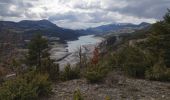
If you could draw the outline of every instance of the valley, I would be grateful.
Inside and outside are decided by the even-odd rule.
[[[22,20],[18,22],[8,21],[0,21],[0,100],[169,100],[170,98],[170,43],[169,39],[170,37],[169,33],[170,21],[170,10],[167,12],[161,21],[151,24],[142,21],[140,24],[124,23],[113,23],[85,29],[69,29],[60,27],[48,20]]]

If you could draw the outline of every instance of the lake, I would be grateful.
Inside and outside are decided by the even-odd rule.
[[[68,47],[67,46],[68,52],[73,52],[77,50],[78,50],[79,47],[85,45],[96,44],[101,42],[102,40],[102,38],[96,37],[93,35],[85,35],[87,36],[82,36],[77,39],[79,40],[71,41],[67,41]]]

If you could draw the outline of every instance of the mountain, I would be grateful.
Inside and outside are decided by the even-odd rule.
[[[81,34],[80,34],[76,31],[75,30],[67,29],[59,27],[47,20],[40,20],[34,21],[28,20],[24,20],[19,22],[3,21],[0,21],[0,32],[1,34],[5,32],[4,31],[8,30],[8,32],[15,33],[22,33],[23,38],[25,39],[29,39],[34,35],[37,33],[40,33],[44,35],[44,36],[53,37],[59,37],[61,41],[69,40],[73,40],[78,38]]]
[[[60,38],[60,41],[63,42],[69,40],[73,40],[78,39],[78,37],[82,35],[93,34],[98,34],[115,33],[130,33],[135,31],[136,30],[142,29],[149,26],[150,24],[144,22],[138,25],[133,24],[129,23],[110,24],[106,25],[98,26],[100,27],[89,28],[85,30],[75,30],[67,29],[59,27],[51,22],[47,20],[38,20],[34,21],[30,20],[24,20],[19,22],[5,21],[0,21],[0,38],[1,38],[5,37],[7,33],[10,34],[14,34],[10,36],[12,36],[15,34],[22,35],[18,37],[22,37],[22,40],[28,40],[32,38],[36,33],[40,33],[45,36],[50,37],[56,37]]]
[[[151,25],[150,24],[145,22],[140,23],[142,24],[135,25],[137,24],[125,23],[112,24],[104,25],[92,28],[89,28],[85,30],[78,30],[82,33],[89,34],[101,34],[113,32],[117,32],[120,33],[118,32],[127,33],[125,32],[130,33],[136,31],[134,30],[139,30],[147,27]]]
[[[59,28],[59,27],[47,20],[31,21],[29,20],[24,20],[22,21],[21,21],[17,24],[19,24],[21,28],[37,28],[37,29],[40,28],[40,29],[43,28]],[[33,27],[33,26],[34,26],[35,27]]]

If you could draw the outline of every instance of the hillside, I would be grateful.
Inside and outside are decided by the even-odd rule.
[[[75,97],[75,91],[79,90],[80,94],[76,95],[76,96],[80,98],[83,97],[84,100],[139,100],[169,100],[170,98],[170,86],[168,79],[169,79],[168,75],[165,80],[161,80],[161,78],[155,79],[151,79],[144,76],[140,77],[140,73],[141,75],[143,68],[148,65],[141,65],[144,64],[142,58],[143,57],[138,50],[134,49],[135,47],[139,48],[141,44],[145,43],[148,39],[153,30],[150,30],[153,28],[146,28],[148,29],[139,30],[132,33],[128,34],[127,33],[119,35],[120,40],[118,42],[115,35],[114,37],[114,33],[107,36],[106,40],[102,42],[99,46],[100,50],[100,60],[98,61],[98,65],[94,66],[89,65],[91,70],[89,70],[89,77],[87,77],[83,74],[85,76],[79,79],[69,80],[62,82],[57,83],[53,85],[53,93],[49,98],[41,99],[44,100],[54,100],[59,99],[64,100],[66,99],[71,100]],[[104,74],[104,78],[100,76],[101,75],[103,74],[103,70],[107,70],[108,69],[109,71],[106,76]],[[130,65],[128,69],[124,68],[124,63],[126,66]],[[148,47],[144,47],[142,51]],[[95,73],[97,73],[101,74],[99,76]],[[97,68],[102,68],[102,71]],[[127,69],[130,72],[126,72]],[[163,82],[167,80],[168,82]],[[96,54],[94,53],[94,55],[98,55]],[[159,75],[155,77],[159,77]],[[141,53],[144,55],[146,54]],[[94,79],[95,81],[93,84]],[[161,67],[160,70],[162,70]],[[126,51],[121,51],[124,50]],[[100,71],[95,71],[98,70]]]
[[[170,0],[0,0],[0,100],[170,100]]]
[[[1,35],[5,35],[4,30],[8,30],[12,33],[21,33],[21,34],[24,40],[25,39],[30,39],[34,34],[39,33],[43,34],[44,36],[53,37],[59,37],[61,41],[68,40],[73,40],[78,38],[81,34],[79,34],[79,33],[75,31],[70,29],[66,29],[59,27],[47,20],[39,20],[35,21],[27,20],[22,20],[24,21],[16,22],[4,21],[0,21],[0,31]]]

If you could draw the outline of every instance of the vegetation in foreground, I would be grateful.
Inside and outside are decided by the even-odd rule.
[[[39,98],[37,97],[48,96],[51,92],[52,88],[51,87],[51,83],[48,78],[48,74],[44,74],[32,72],[30,72],[21,76],[16,77],[15,79],[9,80],[3,83],[1,87],[0,88],[0,99],[3,100],[36,100]]]
[[[12,66],[16,67],[15,68],[16,77],[12,78],[14,79],[4,80],[6,82],[1,83],[0,90],[0,99],[3,100],[36,100],[40,97],[44,96],[48,96],[51,92],[52,88],[50,83],[58,78],[59,68],[57,64],[53,64],[55,63],[49,58],[48,49],[48,43],[46,39],[42,38],[42,36],[41,35],[37,35],[37,36],[33,38],[29,44],[28,49],[28,54],[26,55],[26,59],[21,62],[22,61],[13,60],[13,62]],[[23,65],[24,63],[24,67]]]

